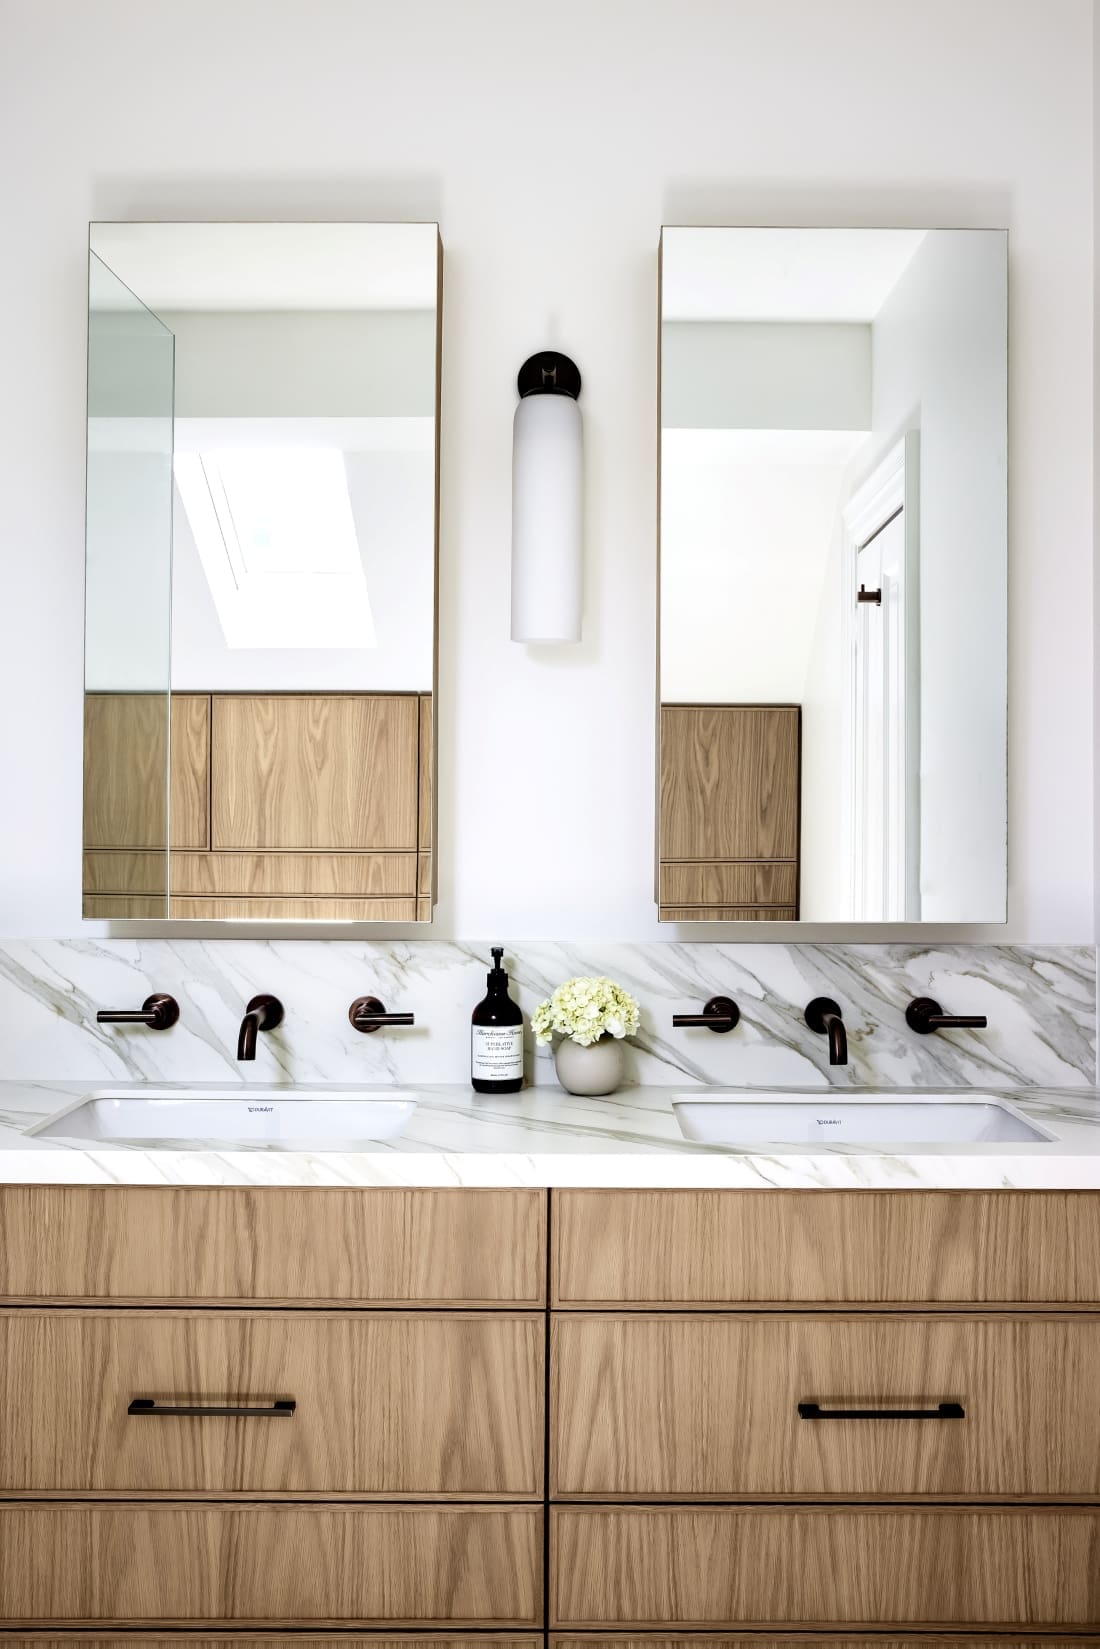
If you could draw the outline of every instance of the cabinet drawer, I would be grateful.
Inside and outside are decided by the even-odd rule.
[[[551,1649],[998,1649],[1002,1644],[1015,1649],[1082,1649],[1098,1640],[1091,1637],[1045,1635],[1041,1638],[999,1634],[996,1638],[924,1633],[885,1637],[879,1634],[783,1634],[780,1638],[750,1634],[722,1634],[682,1633],[661,1635],[613,1636],[586,1634],[550,1634]],[[128,1645],[133,1640],[115,1640]],[[211,1649],[224,1649],[221,1644]]]
[[[552,1493],[564,1497],[659,1499],[745,1498],[1094,1499],[1100,1497],[1100,1422],[1095,1371],[1100,1365],[1100,1319],[1090,1316],[757,1316],[556,1317],[552,1345]],[[929,1411],[944,1401],[962,1405],[963,1419],[802,1419],[797,1405],[807,1402],[829,1409]]]
[[[0,1300],[148,1301],[379,1306],[416,1304],[470,1306],[540,1306],[545,1298],[544,1230],[546,1193],[532,1190],[69,1187],[11,1186],[0,1186]]]
[[[444,1634],[387,1636],[379,1634],[347,1636],[330,1633],[319,1634],[235,1633],[228,1637],[174,1631],[169,1635],[132,1632],[120,1633],[91,1630],[78,1632],[20,1632],[17,1636],[0,1630],[0,1645],[7,1649],[74,1649],[74,1645],[112,1649],[542,1649],[543,1637],[494,1634],[490,1636]],[[1046,1639],[1044,1643],[1058,1648],[1058,1640]],[[962,1642],[957,1649],[972,1649]],[[894,1649],[888,1643],[880,1649]],[[1074,1640],[1081,1649],[1082,1639]]]
[[[792,905],[797,897],[797,863],[778,861],[743,861],[721,863],[662,863],[660,874],[660,904],[673,906],[714,905],[722,906],[755,905],[777,906]]]
[[[552,1627],[708,1626],[857,1628],[962,1627],[1000,1630],[1100,1626],[1100,1511],[991,1509],[761,1509],[671,1508],[558,1508],[552,1513]]]
[[[68,1505],[0,1506],[0,1624],[227,1626],[468,1625],[482,1627],[531,1627],[540,1623],[541,1511],[536,1508],[307,1506],[183,1506],[155,1503],[138,1506]]]
[[[799,1191],[562,1191],[555,1193],[553,1303],[566,1307],[595,1306],[683,1307],[801,1303],[847,1308],[912,1303],[989,1307],[1033,1304],[1100,1305],[1100,1198],[1093,1192],[1031,1191]]]
[[[19,1416],[19,1425],[0,1427],[0,1495],[320,1496],[530,1499],[542,1495],[544,1318],[540,1317],[296,1313],[36,1312],[0,1311],[0,1414]],[[128,1414],[131,1400],[145,1397],[163,1406],[238,1406],[260,1412],[241,1416]],[[292,1415],[271,1416],[274,1401],[294,1401]]]

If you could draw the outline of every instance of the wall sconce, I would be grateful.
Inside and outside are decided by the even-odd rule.
[[[521,367],[517,381],[520,399],[514,418],[513,453],[511,603],[511,640],[518,642],[578,642],[581,638],[583,551],[583,454],[582,421],[578,403],[582,377],[575,363],[564,354],[548,351],[531,356]]]

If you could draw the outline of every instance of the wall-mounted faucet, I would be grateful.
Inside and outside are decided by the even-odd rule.
[[[840,1006],[831,998],[819,997],[812,1000],[805,1010],[805,1023],[816,1033],[829,1035],[829,1063],[834,1066],[846,1064],[848,1057],[846,1032]]]
[[[411,1012],[388,1013],[380,999],[369,994],[356,999],[351,1004],[348,1015],[350,1023],[357,1030],[364,1033],[372,1033],[386,1026],[414,1026],[416,1016]]]
[[[95,1016],[98,1024],[139,1024],[154,1030],[166,1030],[178,1022],[180,1015],[178,1003],[170,994],[155,993],[146,998],[140,1010],[126,1010],[100,1009]]]
[[[740,1018],[740,1011],[736,1003],[732,998],[722,995],[715,995],[707,1001],[701,1013],[695,1014],[674,1014],[672,1021],[674,1028],[693,1027],[704,1027],[718,1033],[730,1032],[738,1023]]]
[[[257,1032],[275,1029],[284,1019],[283,1005],[275,996],[261,993],[250,1000],[240,1026],[237,1054],[238,1061],[253,1061],[256,1056]]]
[[[986,1028],[989,1022],[986,1015],[951,1015],[945,1013],[938,1002],[929,997],[916,997],[906,1006],[905,1017],[908,1025],[914,1032],[924,1035],[942,1029],[971,1028]]]

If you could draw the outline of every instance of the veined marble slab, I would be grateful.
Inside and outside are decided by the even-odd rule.
[[[859,1188],[1100,1188],[1100,1093],[1095,1089],[1003,1090],[1016,1109],[1059,1137],[1052,1142],[887,1153],[853,1147],[785,1147],[780,1153],[736,1150],[686,1141],[680,1134],[671,1100],[683,1087],[638,1087],[607,1098],[582,1099],[545,1087],[506,1097],[477,1097],[466,1087],[421,1085],[418,1109],[403,1136],[362,1150],[288,1150],[268,1145],[228,1149],[214,1141],[182,1149],[68,1143],[28,1135],[28,1130],[103,1084],[66,1082],[49,1084],[0,1083],[0,1183],[306,1186],[591,1186]]]
[[[527,1014],[559,983],[576,973],[609,974],[639,998],[642,1014],[641,1032],[627,1051],[627,1085],[840,1086],[1091,1086],[1096,1079],[1096,967],[1093,947],[651,943],[627,945],[520,943],[505,949],[516,997]],[[261,1037],[250,1081],[460,1083],[468,1078],[470,1013],[484,993],[490,945],[410,941],[50,939],[0,944],[0,1078],[205,1082],[240,1080],[235,1053],[239,1019],[250,996],[268,990],[283,999],[287,1017],[278,1031]],[[136,1007],[154,990],[171,992],[181,1004],[181,1022],[166,1034],[95,1024],[98,1007]],[[933,995],[948,1012],[987,1014],[989,1029],[916,1036],[904,1023],[904,1005],[915,995]],[[826,1041],[803,1023],[804,1005],[822,993],[840,1002],[848,1028],[850,1064],[829,1067]],[[729,1035],[672,1028],[673,1013],[697,1010],[714,993],[732,995],[742,1010],[741,1024]],[[367,992],[381,998],[389,1009],[414,1011],[416,1027],[363,1036],[347,1023],[348,1004]],[[536,1087],[555,1084],[550,1050],[535,1050],[528,1033],[527,1076]]]

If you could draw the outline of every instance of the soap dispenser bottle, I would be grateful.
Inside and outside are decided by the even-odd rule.
[[[519,1092],[523,1085],[523,1017],[521,1009],[509,996],[508,975],[502,965],[503,949],[495,946],[492,950],[493,966],[487,977],[487,994],[472,1013],[471,1078],[473,1091],[485,1094],[507,1094]]]

